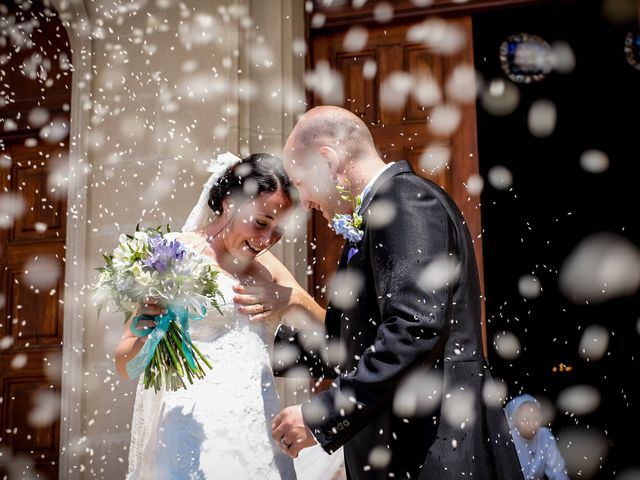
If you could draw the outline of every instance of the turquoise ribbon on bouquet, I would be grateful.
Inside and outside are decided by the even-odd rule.
[[[164,338],[168,331],[171,321],[178,320],[182,331],[182,350],[189,365],[194,369],[196,365],[195,360],[193,356],[189,331],[189,320],[203,320],[206,313],[206,308],[202,307],[202,314],[189,313],[185,306],[171,304],[166,307],[167,313],[158,316],[140,315],[133,318],[130,327],[131,332],[138,337],[149,336],[142,348],[134,358],[127,363],[126,367],[129,378],[135,378],[141,375],[150,362],[159,343]],[[150,320],[156,322],[154,327],[137,328],[139,320]]]

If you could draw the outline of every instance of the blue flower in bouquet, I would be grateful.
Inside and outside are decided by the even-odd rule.
[[[353,206],[353,214],[335,214],[332,220],[331,226],[335,233],[342,236],[348,241],[354,243],[360,242],[363,236],[362,223],[362,216],[358,214],[361,203],[361,196],[359,195],[354,198],[351,192],[350,184],[347,181],[347,188],[339,185],[336,188],[340,193],[343,200],[351,202]]]
[[[364,232],[355,226],[353,216],[350,214],[336,214],[332,221],[332,227],[336,234],[343,236],[346,240],[357,244],[362,238]]]
[[[170,241],[158,235],[149,238],[150,254],[142,263],[153,270],[162,273],[168,271],[175,263],[183,260],[186,252],[184,245],[176,240]]]

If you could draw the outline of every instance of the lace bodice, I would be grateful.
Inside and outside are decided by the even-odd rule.
[[[240,314],[233,301],[233,286],[237,279],[221,271],[217,281],[224,298],[220,313],[214,310],[208,312],[204,319],[190,322],[190,332],[193,342],[209,359],[213,367],[203,379],[197,380],[185,390],[175,392],[144,390],[142,382],[138,384],[132,424],[128,479],[234,479],[296,480],[292,461],[280,452],[270,436],[272,418],[281,410],[271,369],[269,353],[277,322],[250,322],[248,315]]]
[[[213,309],[207,314],[206,318],[200,321],[191,322],[190,327],[191,336],[194,341],[205,342],[212,341],[227,333],[245,330],[248,332],[252,332],[260,337],[267,346],[272,345],[275,330],[278,324],[277,320],[266,322],[251,322],[248,315],[239,313],[237,306],[233,301],[235,293],[232,287],[240,281],[238,279],[226,273],[220,272],[217,278],[219,287],[224,299],[220,306],[222,314]]]

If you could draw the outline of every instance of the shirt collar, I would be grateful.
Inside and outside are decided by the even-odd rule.
[[[375,182],[388,168],[392,166],[396,162],[390,162],[383,167],[379,169],[377,173],[371,178],[364,188],[361,194],[361,199],[364,203],[364,199]],[[362,203],[356,213],[361,214]]]

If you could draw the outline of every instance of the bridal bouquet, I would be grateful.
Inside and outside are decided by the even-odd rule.
[[[124,312],[126,321],[144,301],[147,296],[158,298],[165,307],[166,313],[157,317],[140,315],[133,318],[130,329],[135,336],[149,336],[139,353],[127,363],[127,371],[130,378],[136,378],[144,372],[144,387],[148,389],[152,386],[157,393],[163,385],[170,391],[186,387],[183,376],[193,385],[193,378],[203,378],[205,374],[202,364],[212,368],[210,363],[191,340],[189,333],[189,321],[202,320],[211,307],[219,309],[218,298],[222,299],[216,280],[218,273],[213,264],[177,240],[167,238],[160,227],[141,230],[138,225],[133,235],[121,235],[117,246],[111,255],[103,255],[106,265],[97,269],[100,273],[98,281],[94,288],[94,298],[98,307],[98,314],[107,305],[114,304],[118,311]],[[152,321],[153,326],[138,328],[140,320]]]

